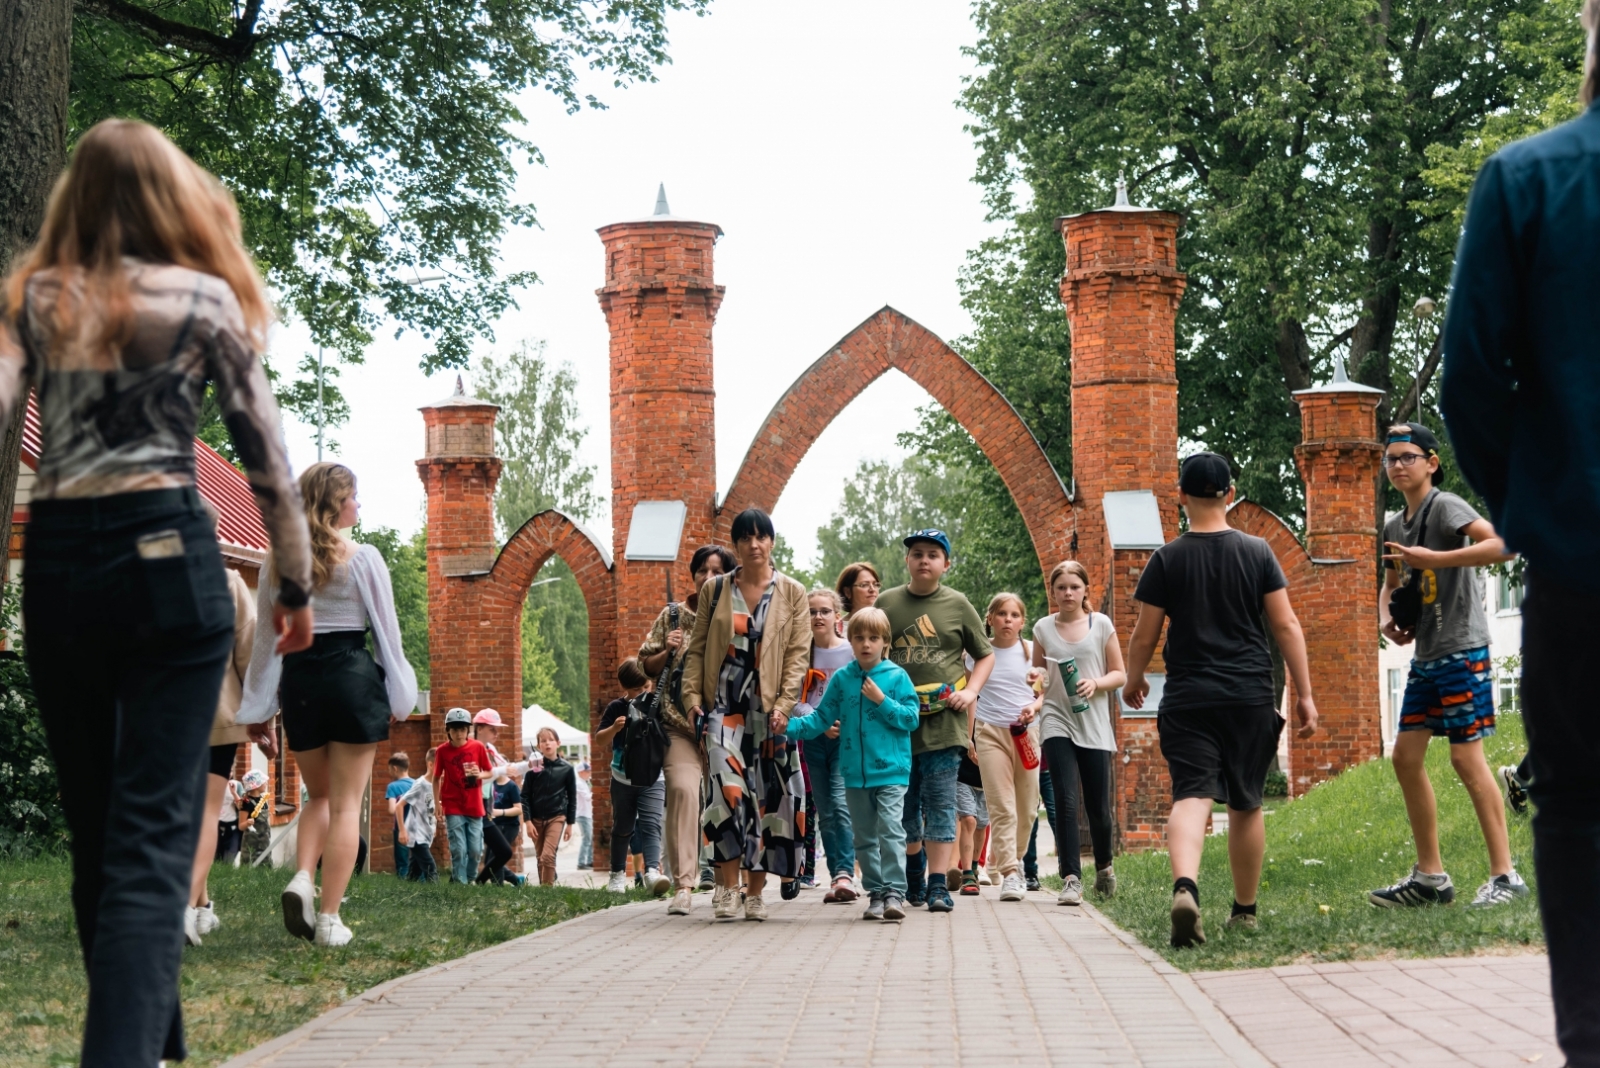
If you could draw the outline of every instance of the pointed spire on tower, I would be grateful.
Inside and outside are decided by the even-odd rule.
[[[462,377],[459,373],[456,378],[456,382],[453,396],[458,397],[465,397],[465,391]]]
[[[1124,172],[1119,169],[1119,174],[1115,189],[1115,195],[1114,206],[1119,207],[1129,207],[1128,190]]]
[[[1344,357],[1342,353],[1337,353],[1335,357],[1333,372],[1332,384],[1337,385],[1344,384],[1348,384],[1350,380],[1347,373]]]
[[[668,203],[663,181],[658,187],[658,193],[653,214],[656,216],[670,216],[671,212]]]

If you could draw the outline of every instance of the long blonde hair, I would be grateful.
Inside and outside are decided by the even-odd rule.
[[[304,509],[310,532],[313,590],[320,589],[326,585],[344,555],[343,540],[336,524],[345,504],[356,493],[356,481],[353,471],[341,464],[330,462],[319,462],[308,467],[299,477]]]
[[[108,119],[94,125],[78,142],[70,164],[54,185],[37,243],[21,257],[4,285],[4,311],[14,324],[20,316],[28,282],[38,272],[52,268],[62,277],[62,294],[54,308],[54,324],[60,335],[77,338],[84,327],[79,315],[85,305],[96,310],[96,333],[85,340],[94,348],[120,348],[134,336],[134,310],[122,256],[185,267],[223,279],[235,293],[253,343],[264,351],[271,312],[261,279],[243,244],[240,220],[232,195],[218,180],[196,164],[154,126],[128,119]],[[81,296],[66,281],[75,269],[83,272]]]

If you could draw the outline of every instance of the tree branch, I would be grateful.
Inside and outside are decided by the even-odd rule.
[[[172,44],[192,52],[231,62],[239,62],[249,57],[262,38],[253,31],[261,9],[261,0],[250,0],[242,16],[228,37],[159,15],[127,0],[79,0],[79,7],[104,18],[140,32],[159,43]]]

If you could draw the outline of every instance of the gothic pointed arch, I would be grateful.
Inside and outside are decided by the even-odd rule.
[[[1230,507],[1227,516],[1228,524],[1243,532],[1266,540],[1284,571],[1293,597],[1295,592],[1316,580],[1313,560],[1292,530],[1281,517],[1253,501],[1242,500]]]
[[[851,331],[800,376],[778,401],[756,435],[720,508],[715,527],[718,539],[726,542],[733,517],[750,506],[771,510],[802,458],[829,424],[871,383],[891,369],[899,370],[928,391],[974,439],[1000,475],[1028,526],[1043,571],[1071,555],[1072,517],[1069,493],[1037,440],[1007,399],[975,368],[930,331],[888,305]]]

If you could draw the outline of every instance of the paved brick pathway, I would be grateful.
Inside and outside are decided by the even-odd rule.
[[[1364,962],[1194,974],[1195,980],[1257,1049],[1282,1068],[1359,1068],[1363,1066],[1490,1066],[1560,1065],[1564,1062],[1555,1044],[1546,958],[1541,955]]]

